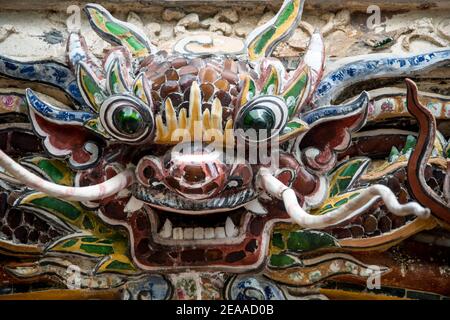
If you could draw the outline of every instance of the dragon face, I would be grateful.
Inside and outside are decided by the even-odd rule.
[[[84,141],[69,147],[73,167],[78,170],[77,185],[83,187],[99,183],[128,168],[134,176],[125,196],[117,195],[95,202],[84,202],[91,207],[100,207],[101,216],[108,222],[125,226],[130,231],[136,263],[145,269],[201,267],[237,270],[245,270],[259,267],[263,261],[270,229],[275,221],[288,220],[289,216],[278,208],[269,208],[270,202],[261,181],[260,168],[273,167],[283,183],[300,185],[299,194],[313,202],[321,196],[320,178],[304,169],[288,148],[282,149],[279,144],[297,139],[308,132],[310,125],[300,118],[301,109],[309,101],[322,73],[324,54],[323,42],[319,33],[314,35],[304,62],[289,74],[278,60],[268,57],[261,51],[245,59],[223,55],[191,55],[180,52],[170,55],[151,46],[138,31],[114,18],[99,5],[87,5],[86,10],[93,27],[99,34],[111,36],[111,26],[115,24],[128,28],[128,34],[146,44],[139,50],[130,46],[123,35],[114,35],[122,45],[111,49],[100,62],[83,50],[83,41],[78,34],[71,34],[69,41],[69,52],[85,107],[83,111],[63,111],[42,100],[30,90],[27,94],[35,130],[45,137],[48,151],[56,155],[55,149],[68,149],[51,141],[65,141],[57,136],[63,131],[75,129],[83,133]],[[364,120],[366,98],[353,105],[347,113],[337,117],[351,118],[350,126],[355,127]],[[301,14],[301,8],[297,7],[296,15]]]
[[[293,98],[292,88],[307,75],[313,74],[306,65],[295,75],[286,89],[281,89],[286,72],[278,61],[268,59],[260,62],[256,69],[250,62],[240,63],[231,58],[185,57],[179,55],[169,56],[164,52],[157,52],[144,58],[136,71],[131,72],[126,66],[133,65],[132,58],[121,50],[113,50],[106,58],[101,74],[105,75],[103,83],[86,63],[80,63],[78,70],[80,87],[85,89],[82,93],[92,110],[97,110],[89,122],[96,123],[95,134],[105,137],[109,148],[118,148],[117,162],[123,167],[132,167],[136,180],[129,188],[131,195],[127,200],[141,209],[134,213],[142,217],[134,222],[125,222],[113,217],[109,222],[123,224],[130,228],[135,242],[135,255],[148,257],[138,263],[148,268],[172,267],[174,259],[179,259],[180,267],[218,265],[226,269],[238,264],[241,269],[260,266],[269,228],[274,221],[289,218],[284,214],[269,214],[258,199],[264,194],[258,174],[261,167],[270,167],[282,151],[284,160],[282,171],[289,180],[295,180],[299,163],[278,145],[308,131],[309,125],[297,117],[293,117],[300,102]],[[80,186],[90,185],[92,180],[89,169],[79,174]],[[305,172],[311,183],[309,192],[315,192],[315,178]],[[112,215],[106,204],[103,211],[107,220]],[[147,231],[143,235],[135,230],[141,228]],[[94,84],[95,90],[89,90],[89,84]],[[305,101],[310,93],[303,92]],[[309,90],[306,84],[301,90]]]
[[[106,223],[124,227],[128,232],[134,264],[145,270],[165,271],[191,269],[242,272],[260,267],[265,259],[272,226],[277,222],[295,222],[306,228],[327,228],[363,212],[381,197],[387,197],[391,194],[383,188],[358,193],[349,205],[323,215],[312,215],[305,212],[321,205],[329,193],[327,175],[337,164],[337,153],[345,150],[351,142],[351,133],[358,130],[366,121],[369,99],[365,91],[355,100],[339,106],[313,106],[311,100],[322,76],[325,53],[323,40],[319,33],[312,34],[310,44],[298,67],[288,72],[280,61],[269,56],[273,48],[297,26],[302,12],[303,1],[285,1],[278,14],[266,24],[256,29],[245,42],[246,52],[239,54],[196,54],[181,46],[171,55],[154,47],[144,34],[132,26],[116,19],[99,5],[86,5],[86,12],[94,30],[103,38],[116,46],[108,51],[101,62],[89,53],[81,35],[72,32],[68,41],[68,58],[76,77],[76,108],[51,104],[30,89],[26,91],[30,119],[35,133],[40,137],[47,152],[54,157],[66,159],[75,173],[74,186],[64,187],[43,182],[5,157],[2,165],[34,189],[59,198],[79,202],[82,207],[97,211],[100,218]],[[427,211],[415,203],[410,210],[417,215],[426,215]],[[403,207],[396,202],[390,207],[402,213]]]

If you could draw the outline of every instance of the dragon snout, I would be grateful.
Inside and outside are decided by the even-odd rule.
[[[222,161],[218,155],[208,154],[201,156],[198,154],[188,154],[184,155],[174,155],[166,165],[168,174],[165,178],[166,183],[175,191],[186,198],[197,199],[204,199],[214,196],[222,190],[225,183],[226,177],[229,170],[227,165]]]
[[[150,187],[164,184],[166,188],[185,198],[198,200],[210,198],[217,196],[227,186],[231,179],[235,178],[241,182],[251,180],[251,169],[247,170],[239,169],[240,173],[244,173],[243,177],[237,177],[232,174],[237,166],[235,164],[226,162],[224,154],[220,151],[208,147],[204,145],[196,145],[190,144],[187,146],[175,147],[167,152],[163,157],[146,156],[141,159],[136,168],[138,180],[142,184]]]

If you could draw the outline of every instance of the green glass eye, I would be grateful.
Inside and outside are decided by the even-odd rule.
[[[241,107],[235,118],[234,127],[233,127],[237,136],[238,136],[248,143],[256,143],[265,142],[277,136],[282,131],[286,124],[288,117],[288,110],[285,101],[281,98],[276,96],[262,95],[251,100]]]
[[[135,108],[129,107],[119,107],[114,111],[113,116],[113,122],[117,129],[122,132],[126,134],[130,134],[130,135],[138,133],[143,127],[143,120],[141,115]]]
[[[273,129],[274,125],[274,114],[269,110],[261,108],[256,108],[248,111],[244,116],[243,120],[244,130],[252,129],[257,130],[269,130]]]

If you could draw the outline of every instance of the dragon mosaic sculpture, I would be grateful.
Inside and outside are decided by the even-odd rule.
[[[386,282],[379,296],[409,298],[416,294],[445,295],[445,290],[437,291],[396,278],[399,268],[387,261],[386,250],[426,229],[447,232],[450,221],[450,144],[436,126],[447,128],[450,117],[450,97],[418,91],[414,81],[406,80],[407,92],[397,87],[376,89],[377,79],[400,81],[450,64],[450,49],[410,56],[373,55],[346,63],[324,74],[325,50],[321,34],[315,31],[297,69],[289,70],[270,53],[295,30],[301,19],[304,0],[286,0],[275,17],[249,34],[244,51],[236,53],[199,54],[189,50],[189,39],[177,45],[172,55],[158,49],[134,26],[116,19],[100,5],[90,4],[84,8],[94,32],[112,45],[101,61],[90,53],[81,33],[71,32],[67,46],[67,66],[53,61],[20,62],[0,55],[0,74],[9,81],[0,92],[0,251],[4,257],[0,276],[15,284],[4,288],[2,297],[96,297],[169,299],[245,299],[328,298],[339,297],[339,286],[349,278],[362,282],[378,271]],[[45,290],[27,291],[25,283],[43,282]],[[209,44],[209,37],[196,37],[196,44]],[[356,291],[355,298],[371,294]]]

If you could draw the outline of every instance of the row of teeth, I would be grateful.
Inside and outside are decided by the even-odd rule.
[[[232,208],[237,206],[247,201],[255,195],[255,191],[251,189],[242,191],[236,194],[224,197],[215,198],[208,201],[203,201],[191,202],[171,193],[166,194],[152,195],[146,188],[142,187],[138,189],[138,197],[142,200],[158,205],[185,210],[197,210],[212,209],[221,207]]]
[[[225,227],[210,227],[204,228],[200,227],[190,228],[185,228],[177,227],[173,228],[172,222],[168,219],[166,219],[164,224],[159,233],[160,237],[167,239],[171,238],[175,240],[193,240],[214,239],[218,239],[231,238],[235,237],[239,234],[239,230],[235,225],[230,217],[228,217],[225,223]]]

